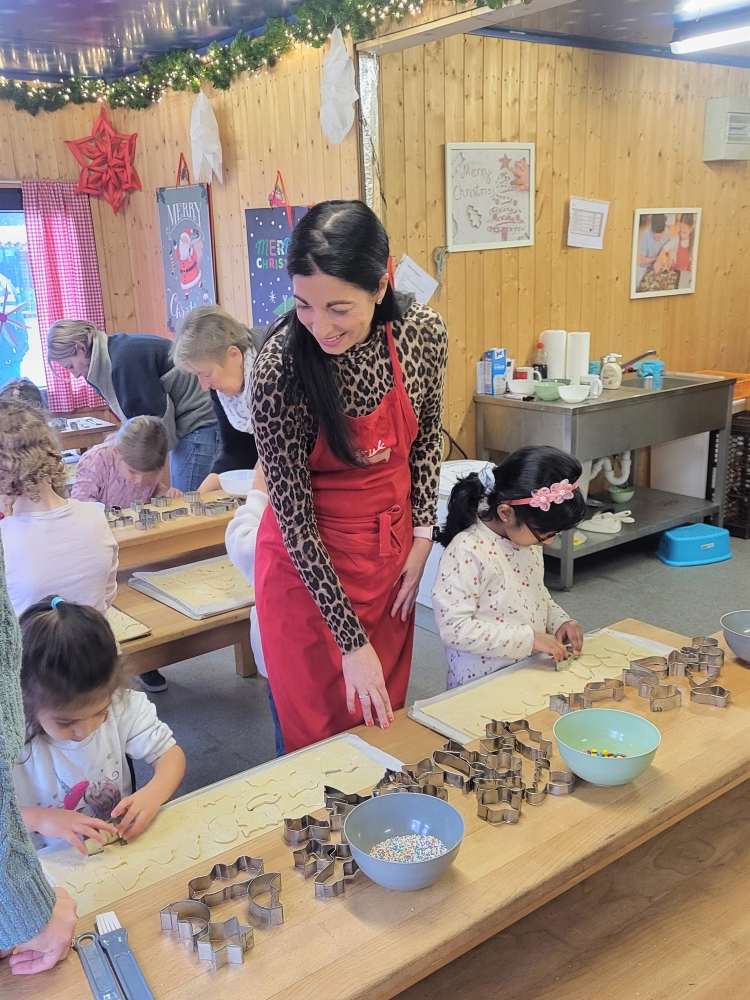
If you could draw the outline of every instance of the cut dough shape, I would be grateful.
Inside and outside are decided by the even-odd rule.
[[[382,778],[384,768],[348,742],[335,740],[300,755],[293,763],[282,760],[256,775],[244,776],[203,794],[199,793],[162,810],[148,829],[126,847],[111,844],[93,858],[84,858],[72,847],[42,857],[43,866],[56,885],[65,886],[77,903],[79,917],[103,907],[110,908],[127,894],[148,887],[201,861],[210,869],[216,856],[227,849],[281,824],[283,817],[313,811],[324,807],[324,785],[333,784],[346,793],[361,792],[370,788]],[[336,771],[335,782],[326,775]],[[294,797],[289,794],[290,787],[297,793]],[[245,803],[255,803],[249,811]]]

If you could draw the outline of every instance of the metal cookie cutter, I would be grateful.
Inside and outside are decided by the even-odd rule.
[[[522,793],[521,789],[502,788],[484,790],[478,797],[477,817],[493,825],[501,823],[516,824],[520,819],[522,800]]]
[[[354,858],[337,855],[316,875],[314,887],[316,898],[334,898],[344,893],[347,884],[353,881],[361,872]],[[348,849],[347,845],[339,845],[339,847]]]
[[[645,661],[631,661],[631,667],[622,670],[622,680],[626,685],[637,687],[639,696],[649,699],[649,707],[651,712],[662,712],[681,707],[682,695],[679,689],[673,684],[663,684],[658,674],[646,666],[642,665]],[[648,660],[653,658],[644,658]]]
[[[356,806],[367,800],[373,796],[364,796],[354,793],[345,793],[335,787],[326,785],[324,789],[324,798],[325,806],[329,813],[329,819],[332,831],[340,832],[343,838],[343,824],[346,817]]]
[[[536,762],[533,781],[526,789],[524,796],[525,801],[530,805],[541,805],[547,795],[566,795],[573,792],[575,785],[575,776],[572,772],[564,770],[551,771],[548,760],[541,758]]]
[[[649,708],[651,712],[660,712],[672,710],[681,706],[682,696],[681,692],[675,685],[669,684],[656,684],[648,689]]]
[[[690,702],[698,704],[705,704],[715,707],[726,708],[731,704],[731,691],[718,684],[713,683],[713,677],[709,676],[707,680],[697,680],[690,671],[688,677],[690,688]]]
[[[196,945],[199,959],[205,961],[212,961],[215,970],[228,963],[239,964],[244,963],[244,953],[254,946],[254,934],[252,926],[240,924],[238,917],[233,917],[223,922],[210,922],[206,928],[196,939]]]
[[[669,676],[685,676],[687,667],[700,665],[698,655],[691,652],[686,652],[684,649],[671,651],[668,658],[668,666]]]
[[[210,922],[210,912],[208,906],[196,900],[183,900],[169,904],[160,911],[161,926],[163,930],[176,930],[181,939],[191,940],[195,948],[196,937],[205,931]]]
[[[544,738],[542,732],[531,728],[527,719],[510,722],[492,720],[486,727],[486,737],[496,737],[506,733],[515,737],[515,749],[526,758],[534,761],[541,757],[549,759],[552,753],[552,742]],[[521,732],[526,733],[530,742],[537,745],[537,747],[518,739],[517,734]]]
[[[462,792],[468,793],[472,790],[474,781],[482,775],[483,769],[474,765],[464,758],[456,753],[445,750],[436,750],[433,754],[433,761],[443,775],[444,782],[453,787],[460,788]]]
[[[254,858],[246,856],[241,856],[232,864],[216,864],[207,875],[195,877],[188,882],[188,893],[190,899],[195,899],[211,907],[218,905],[222,902],[246,894],[249,882],[263,871],[264,863],[262,858]],[[213,884],[218,881],[223,881],[232,883],[217,889],[212,889]],[[240,882],[232,881],[242,874],[248,874],[247,878]]]
[[[330,841],[331,825],[329,819],[319,819],[307,814],[298,818],[284,818],[284,838],[287,843],[296,845],[312,839],[320,841]]]
[[[160,496],[156,497],[151,497],[149,504],[155,507],[170,507],[172,502],[170,498],[166,496]]]
[[[305,879],[320,872],[324,868],[328,866],[335,853],[337,845],[323,843],[312,839],[304,847],[293,850],[294,868],[301,873]]]
[[[480,747],[488,768],[503,772],[521,773],[522,765],[522,758],[514,753],[516,740],[512,737],[512,745],[508,745],[504,740],[493,739],[480,741]]]
[[[277,872],[262,873],[256,877],[248,884],[247,888],[249,909],[252,916],[264,923],[271,925],[278,925],[284,922],[283,905],[279,900],[279,894],[281,890],[281,873]],[[269,893],[270,897],[269,903],[258,903],[258,897],[265,895]]]
[[[185,516],[189,513],[186,507],[177,507],[173,509],[163,511],[161,515],[163,521],[173,520],[180,517]]]
[[[129,505],[130,509],[136,513],[140,513],[143,509],[145,505],[143,501],[137,500],[131,500]]]
[[[621,701],[625,694],[623,681],[619,679],[608,678],[600,682],[590,682],[585,685],[583,692],[567,694],[560,693],[550,696],[549,706],[550,710],[563,715],[575,710],[591,708],[595,703],[606,700]]]
[[[669,664],[668,659],[662,656],[650,656],[630,661],[630,669],[637,671],[647,671],[655,675],[658,681],[666,679],[669,674]]]
[[[682,652],[689,655],[697,656],[699,662],[707,664],[721,668],[724,663],[724,650],[712,645],[694,645],[690,647],[683,647]]]
[[[385,794],[399,792],[417,792],[421,791],[420,787],[411,775],[401,771],[395,771],[387,769],[382,779],[373,787],[372,792],[373,797]]]
[[[182,500],[188,504],[200,502],[200,493],[197,491],[188,491],[183,494]]]

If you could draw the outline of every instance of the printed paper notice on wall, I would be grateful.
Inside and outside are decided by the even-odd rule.
[[[413,293],[420,304],[427,305],[438,286],[438,282],[412,259],[404,253],[396,267],[394,277],[396,291],[407,293]]]
[[[571,197],[569,209],[569,221],[567,241],[568,246],[603,250],[604,235],[610,202]]]

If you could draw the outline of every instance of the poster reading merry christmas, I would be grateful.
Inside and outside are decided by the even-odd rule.
[[[454,143],[446,145],[446,171],[447,245],[450,252],[529,246],[534,244],[534,200],[535,184],[533,143]]]
[[[249,209],[245,211],[247,234],[251,295],[252,321],[254,326],[268,326],[293,307],[292,284],[286,268],[286,260],[293,227],[309,210],[304,206],[294,206],[288,209],[284,207]]]
[[[216,294],[208,187],[205,183],[156,189],[166,295],[167,323],[170,331],[175,332],[184,316],[201,305],[216,304]]]

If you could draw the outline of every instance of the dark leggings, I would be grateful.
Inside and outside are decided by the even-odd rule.
[[[275,748],[277,757],[282,757],[285,753],[285,745],[278,715],[272,693],[271,688],[269,683],[268,688],[268,697],[272,716],[274,724],[275,736]]]

